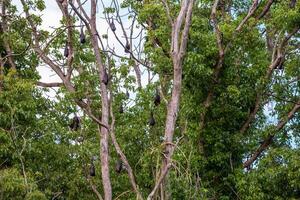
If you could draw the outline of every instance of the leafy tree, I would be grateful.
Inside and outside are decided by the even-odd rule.
[[[299,46],[300,2],[295,0],[285,1],[263,0],[195,0],[169,1],[165,0],[83,1],[58,0],[52,2],[62,14],[60,26],[50,30],[42,30],[41,12],[47,12],[44,1],[21,0],[17,3],[9,0],[1,0],[0,42],[0,199],[219,199],[300,199],[299,159]],[[48,83],[41,82],[39,71],[49,66],[60,81]],[[89,170],[95,170],[95,175]]]

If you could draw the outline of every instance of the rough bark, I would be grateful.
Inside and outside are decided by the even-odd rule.
[[[139,89],[143,88],[142,87],[141,76],[141,71],[139,66],[137,62],[135,60],[135,63],[133,67],[134,67],[135,75],[136,73],[136,78],[137,80],[136,81]]]

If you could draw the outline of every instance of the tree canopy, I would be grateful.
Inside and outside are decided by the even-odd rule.
[[[123,199],[159,199],[163,200],[178,199],[220,199],[271,200],[300,199],[300,114],[300,1],[290,0],[113,0],[59,0],[53,1],[33,0],[0,0],[0,199],[33,200],[56,199],[96,199],[100,200]],[[44,12],[49,12],[48,3],[62,16],[58,26],[53,27],[45,26]],[[42,81],[54,75],[56,82]]]

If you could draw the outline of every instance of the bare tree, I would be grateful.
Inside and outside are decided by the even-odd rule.
[[[155,184],[153,189],[147,198],[148,200],[152,199],[167,175],[172,163],[171,159],[174,151],[173,139],[174,131],[180,103],[180,99],[182,83],[182,67],[184,56],[186,52],[187,43],[188,39],[188,35],[191,23],[192,12],[194,4],[194,0],[183,0],[181,3],[181,8],[179,13],[175,20],[172,19],[170,12],[169,7],[166,1],[163,1],[165,8],[170,24],[172,28],[171,43],[171,47],[170,52],[172,57],[173,65],[173,83],[172,94],[171,98],[168,103],[167,111],[167,115],[165,125],[164,143],[165,145],[164,153],[164,157],[161,168],[159,178]],[[182,30],[181,26],[184,26],[183,30]],[[160,188],[163,190],[163,187]]]

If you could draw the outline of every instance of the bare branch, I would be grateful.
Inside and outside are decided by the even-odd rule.
[[[95,185],[89,177],[88,176],[87,180],[89,183],[93,191],[96,195],[98,199],[99,200],[103,200],[102,196],[101,195],[97,189]]]
[[[188,4],[189,0],[183,0],[181,4],[181,8],[179,13],[172,27],[172,43],[171,50],[172,54],[173,54],[177,55],[179,50],[179,37],[181,29],[182,24],[186,14],[188,8]]]
[[[217,43],[219,51],[219,63],[221,64],[217,64],[221,66],[223,62],[224,52],[224,50],[222,42],[222,34],[219,28],[218,23],[216,17],[216,9],[218,5],[219,1],[220,0],[215,0],[214,4],[213,5],[211,15],[211,19],[213,23],[213,27],[214,27],[217,40]]]
[[[270,8],[274,2],[274,0],[268,0],[268,1],[263,10],[256,18],[258,20],[264,17],[268,12]]]
[[[248,160],[243,163],[243,167],[246,168],[250,167],[251,166],[253,162],[255,162],[262,153],[263,151],[267,149],[270,144],[271,144],[274,137],[277,132],[281,130],[294,115],[300,108],[300,99],[293,107],[291,111],[287,114],[287,116],[281,119],[278,123],[273,133],[270,134],[257,149]]]
[[[164,168],[158,180],[157,181],[155,186],[149,195],[148,194],[147,200],[152,200],[156,192],[159,188],[159,187],[167,174],[169,169],[171,168],[172,164],[173,163],[168,163]]]
[[[38,36],[37,29],[34,22],[32,20],[27,9],[23,9],[25,13],[27,21],[28,21],[33,31],[34,41],[34,47],[33,47],[36,53],[41,57],[44,62],[50,66],[63,81],[65,80],[65,76],[60,67],[55,64],[45,55],[43,51],[40,47],[39,45],[39,41]],[[24,8],[26,7],[26,4],[24,0],[20,0]]]
[[[83,15],[79,12],[72,2],[73,1],[69,1],[69,3],[74,11],[80,19],[85,25],[89,32],[90,32],[90,31],[89,20],[88,22],[89,18],[85,19]]]
[[[95,56],[99,77],[101,93],[101,121],[104,125],[109,123],[109,105],[108,96],[107,83],[105,79],[106,69],[102,61],[102,57],[100,49],[98,42],[98,35],[96,23],[96,9],[97,5],[96,0],[91,0],[91,16],[90,21],[91,33],[90,31],[91,42]],[[100,144],[101,170],[102,180],[104,195],[104,200],[112,200],[112,190],[109,169],[109,147],[108,143],[109,135],[109,130],[102,126],[102,127],[98,126],[98,130],[100,137]]]
[[[134,176],[133,171],[126,157],[117,141],[115,134],[115,119],[112,106],[112,102],[110,102],[110,113],[112,120],[110,134],[112,141],[117,153],[121,159],[124,164],[125,164],[125,168],[128,174],[133,189],[137,195],[137,199],[140,200],[142,200],[143,199],[141,194],[138,188],[139,188],[137,184]]]
[[[179,60],[182,60],[186,52],[186,49],[188,40],[188,36],[191,24],[192,11],[194,3],[194,0],[191,0],[191,2],[189,4],[185,19],[185,23],[181,39],[181,43],[179,53]]]
[[[244,24],[249,20],[257,9],[258,8],[259,0],[253,0],[253,3],[250,8],[247,15],[246,16],[241,22],[236,29],[237,32],[239,32]]]
[[[36,85],[38,86],[45,87],[60,87],[64,85],[62,82],[56,82],[50,83],[46,83],[38,81],[37,83],[36,81]]]
[[[136,61],[133,67],[136,75],[137,80],[135,81],[137,82],[138,88],[142,88],[141,77],[141,72],[139,66],[137,62]]]
[[[84,9],[80,0],[76,0],[79,7],[80,11],[88,22],[89,21],[92,20],[90,18]],[[70,1],[70,5],[72,3],[73,4],[70,0],[69,3]],[[75,7],[74,11],[77,10]]]
[[[182,64],[184,56],[186,50],[187,36],[189,32],[191,20],[192,10],[194,4],[194,0],[184,0],[181,5],[181,8],[175,22],[172,27],[172,43],[171,48],[173,64],[173,69],[174,73],[173,76],[173,85],[171,98],[168,104],[166,121],[165,124],[164,144],[165,144],[164,152],[165,156],[162,163],[160,173],[160,178],[156,182],[154,187],[152,191],[147,198],[148,200],[152,199],[161,184],[161,191],[164,191],[162,183],[168,173],[169,169],[171,165],[171,158],[174,152],[174,148],[172,144],[174,135],[175,125],[177,118],[180,102],[181,89],[182,85]],[[182,33],[181,29],[182,23],[185,22],[184,28]],[[182,34],[182,39],[179,38],[180,34]]]
[[[299,28],[297,27],[290,33],[285,37],[277,49],[277,56],[275,60],[271,63],[267,69],[264,79],[268,81],[263,85],[259,87],[257,92],[254,108],[250,113],[247,119],[240,129],[240,133],[245,133],[246,131],[249,127],[251,122],[254,120],[255,116],[259,110],[259,107],[260,109],[262,99],[263,91],[267,84],[269,79],[270,79],[275,68],[281,63],[282,59],[284,59],[284,53],[283,55],[284,48],[287,44],[289,40],[294,34],[298,32]]]
[[[73,23],[71,18],[68,12],[68,5],[67,3],[63,4],[60,4],[58,0],[57,1],[57,3],[62,12],[65,19],[66,19],[67,33],[67,46],[69,54],[67,58],[67,69],[68,67],[66,78],[69,82],[71,77],[73,69],[72,64],[73,63],[74,51],[72,42],[73,30]]]

